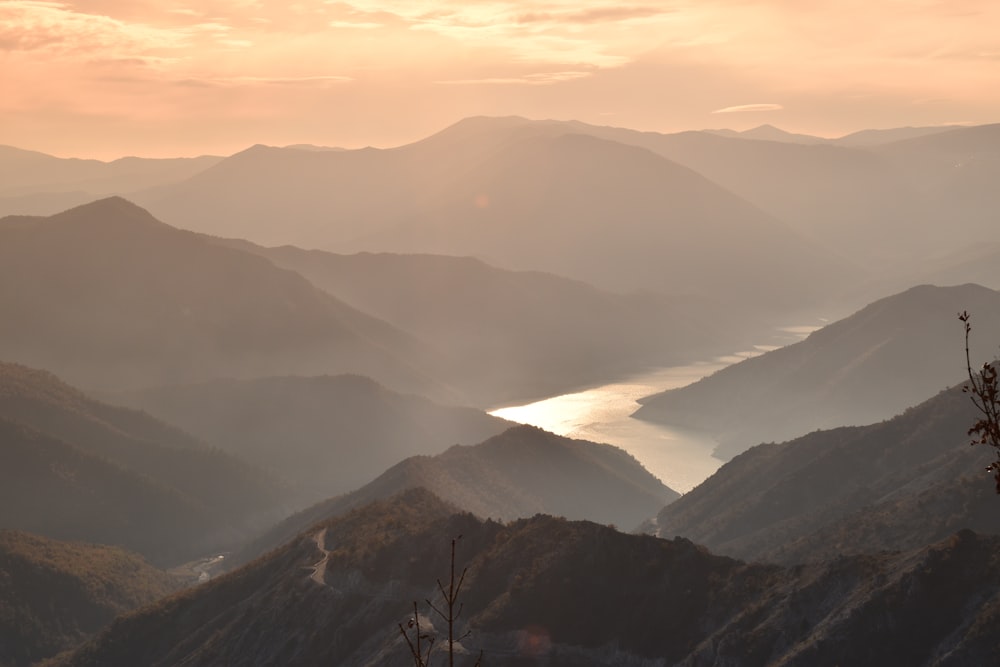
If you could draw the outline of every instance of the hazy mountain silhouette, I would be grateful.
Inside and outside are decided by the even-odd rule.
[[[910,268],[915,257],[933,257],[941,252],[993,238],[988,223],[997,207],[995,183],[997,146],[995,126],[911,128],[865,131],[823,143],[803,143],[775,128],[762,127],[745,133],[691,132],[663,134],[579,123],[503,118],[476,118],[462,122],[500,130],[519,124],[523,131],[584,134],[646,149],[693,170],[786,223],[796,231],[816,239],[880,277]]]
[[[76,543],[61,542],[18,531],[0,530],[0,638],[0,664],[21,667],[74,647],[97,632],[119,615],[162,598],[178,588],[178,581],[153,567],[136,555],[113,547]]]
[[[833,290],[832,282],[849,276],[843,262],[807,243],[772,218],[691,171],[640,148],[572,133],[574,125],[534,124],[522,119],[469,119],[422,141],[398,149],[322,152],[256,147],[235,155],[183,183],[138,195],[138,200],[169,222],[205,232],[271,244],[287,243],[338,251],[383,251],[477,256],[505,268],[549,271],[616,290],[649,289],[760,301],[759,293],[767,291],[769,303],[800,302],[804,295]],[[272,222],[278,219],[295,221],[278,229]]]
[[[53,663],[57,665],[179,664],[412,665],[396,626],[412,616],[411,601],[433,598],[433,582],[446,574],[448,537],[459,535],[459,567],[468,565],[459,630],[474,629],[460,653],[482,648],[490,665],[569,664],[581,666],[659,662],[679,665],[738,664],[743,666],[841,664],[871,666],[924,664],[927,656],[944,656],[939,665],[990,664],[1000,634],[992,620],[1000,607],[1000,539],[981,537],[966,531],[923,550],[846,558],[822,565],[789,569],[741,562],[712,555],[688,541],[623,534],[597,524],[538,516],[504,525],[458,514],[425,491],[413,491],[316,526],[281,548],[235,572],[123,618],[93,642]],[[441,636],[441,630],[423,617],[420,627]]]
[[[962,327],[955,316],[964,309],[974,314],[973,359],[986,361],[1000,338],[1000,293],[972,284],[953,287],[920,286],[880,300],[846,318],[826,326],[797,343],[730,366],[691,385],[642,399],[643,406],[634,414],[638,418],[704,430],[715,435],[720,442],[719,453],[728,458],[761,441],[783,440],[820,428],[864,424],[888,418],[963,378],[965,365]]]
[[[422,487],[428,489],[447,502],[481,517],[508,520],[542,513],[619,525],[623,530],[635,527],[679,496],[642,467],[632,456],[617,447],[558,436],[531,426],[516,426],[479,444],[472,446],[455,445],[439,455],[411,457],[393,466],[368,484],[350,493],[323,501],[284,520],[252,543],[230,562],[242,563],[278,546],[313,525],[374,501],[386,499],[407,489]]]
[[[844,266],[820,250],[804,242],[779,223],[695,173],[659,157],[649,151],[583,135],[567,134],[551,137],[534,137],[509,143],[454,180],[446,192],[384,230],[375,230],[349,245],[351,249],[477,255],[503,267],[550,271],[616,290],[652,289],[663,292],[679,292],[760,304],[766,292],[768,306],[800,304],[805,294],[829,292],[834,277],[844,276]]]
[[[973,127],[965,127],[883,145],[873,150],[887,159],[918,188],[926,199],[926,215],[932,223],[926,233],[944,249],[950,250],[981,242],[993,242],[996,237],[996,213],[1000,206],[1000,193],[995,186],[1000,176],[1000,123]]]
[[[281,516],[289,506],[288,491],[280,487],[275,478],[142,413],[97,402],[48,373],[13,364],[0,364],[0,453],[2,457],[0,490],[0,526],[34,532],[59,539],[83,540],[124,546],[159,564],[172,564],[218,549],[227,548]]]
[[[837,138],[828,138],[789,132],[769,124],[762,125],[745,131],[736,131],[728,129],[704,130],[704,132],[727,137],[804,144],[831,144],[858,147],[867,147],[944,132],[959,127],[955,125],[860,130]]]
[[[821,137],[796,133],[791,133],[769,124],[764,124],[741,132],[726,129],[718,130],[707,130],[703,132],[728,137],[801,144],[809,145],[814,144],[830,143],[832,140]]]
[[[1000,243],[990,242],[975,243],[962,250],[944,255],[934,260],[920,263],[914,266],[909,284],[917,284],[924,283],[942,285],[953,285],[965,282],[971,282],[995,289],[1000,288]]]
[[[861,130],[833,140],[837,144],[848,146],[874,146],[923,136],[927,136],[949,131],[961,127],[953,125],[944,125],[942,126],[907,127],[898,128]]]
[[[765,340],[772,332],[772,323],[759,316],[732,313],[728,308],[705,300],[645,293],[622,295],[600,290],[584,283],[540,272],[514,272],[493,267],[473,258],[432,255],[369,254],[341,255],[292,247],[267,248],[244,242],[226,242],[263,256],[280,267],[295,270],[322,289],[365,312],[370,313],[443,349],[454,365],[437,371],[480,398],[473,403],[494,406],[504,402],[551,395],[584,385],[613,380],[625,373],[710,358],[747,344],[747,340]]]
[[[358,376],[278,377],[247,380],[219,380],[199,384],[156,388],[115,397],[121,402],[145,410],[200,437],[211,444],[284,477],[293,483],[300,506],[356,489],[402,459],[417,454],[436,454],[455,444],[474,444],[505,430],[511,423],[471,408],[442,406],[422,397],[395,393],[367,378]]]
[[[135,191],[186,179],[223,160],[216,156],[203,156],[195,158],[151,159],[127,157],[108,162],[89,159],[62,158],[7,146],[0,146],[0,217],[11,214],[30,215],[50,215],[110,194],[122,195]]]
[[[997,504],[993,481],[984,468],[991,459],[986,447],[971,447],[966,432],[977,417],[967,395],[956,386],[886,422],[860,427],[848,427],[816,432],[782,444],[762,444],[736,457],[706,481],[659,513],[654,529],[661,535],[685,535],[719,553],[752,560],[775,560],[786,563],[825,560],[848,554],[921,547],[966,527],[991,534],[1000,532],[996,519]]]
[[[3,358],[53,370],[73,383],[93,388],[110,389],[202,380],[220,376],[246,377],[292,373],[355,372],[369,375],[400,389],[450,396],[456,395],[419,369],[435,361],[431,349],[414,338],[329,296],[293,272],[281,270],[261,258],[212,243],[200,236],[164,225],[140,208],[120,198],[108,198],[46,218],[13,217],[0,220],[0,286],[0,353]]]

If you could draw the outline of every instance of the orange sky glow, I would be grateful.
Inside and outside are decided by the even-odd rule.
[[[741,130],[768,122],[790,131],[836,136],[867,127],[1000,122],[1000,3],[987,0],[687,0],[618,4],[605,0],[479,1],[419,0],[207,0],[185,3],[121,0],[78,1],[0,0],[0,143],[59,155],[109,159],[127,155],[154,157],[233,153],[255,143],[278,145],[306,143],[348,147],[397,145],[416,140],[469,115],[511,115],[564,119],[658,131],[728,127]]]

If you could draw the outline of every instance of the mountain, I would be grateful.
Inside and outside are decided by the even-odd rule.
[[[768,302],[802,304],[803,298],[834,289],[851,273],[843,261],[806,242],[781,223],[699,175],[645,149],[580,134],[571,127],[513,119],[469,119],[415,144],[392,149],[321,152],[255,147],[234,156],[184,182],[136,195],[138,200],[168,222],[216,235],[244,238],[264,244],[291,244],[342,252],[367,251],[475,256],[507,269],[548,271],[617,291],[650,290],[724,298],[731,304]],[[276,229],[274,219],[295,221]]]
[[[769,124],[764,124],[745,131],[721,130],[705,130],[705,132],[722,136],[767,141],[783,142],[809,145],[814,144],[829,143],[831,140],[820,137],[809,135],[788,132]]]
[[[80,205],[98,198],[114,194],[121,195],[159,185],[184,180],[223,160],[216,156],[203,156],[195,158],[151,159],[128,157],[109,162],[73,158],[67,159],[7,146],[0,146],[0,216],[15,214],[26,215],[52,215],[72,206]]]
[[[224,242],[265,257],[278,266],[295,271],[339,299],[447,351],[452,367],[438,371],[477,397],[475,404],[491,405],[562,393],[568,389],[603,382],[650,367],[681,364],[730,352],[752,339],[760,340],[772,333],[772,322],[748,314],[735,315],[726,308],[705,300],[647,293],[617,294],[547,273],[502,270],[470,257],[358,253],[343,255],[288,246],[268,248],[244,242]]]
[[[300,507],[321,499],[354,490],[408,456],[438,453],[456,443],[473,444],[504,431],[511,423],[474,409],[439,405],[423,397],[396,393],[363,376],[323,376],[319,377],[277,377],[246,380],[218,380],[198,384],[155,388],[128,394],[115,394],[116,399],[181,427],[224,450],[293,482]]]
[[[966,309],[973,315],[972,360],[987,359],[1000,337],[1000,293],[972,284],[951,287],[919,286],[873,303],[850,316],[815,331],[805,340],[735,364],[691,385],[642,399],[642,407],[634,414],[638,418],[708,431],[719,439],[719,453],[729,458],[757,442],[783,440],[820,428],[864,424],[888,418],[963,378],[965,366],[962,328],[955,315]]]
[[[0,357],[51,370],[70,382],[95,389],[117,389],[204,380],[222,376],[241,377],[294,373],[355,372],[374,377],[400,389],[455,397],[455,393],[420,369],[422,364],[434,365],[434,354],[418,340],[329,296],[293,272],[280,270],[261,258],[208,242],[203,237],[165,225],[140,208],[120,198],[108,198],[46,218],[11,217],[0,220],[0,286]]]
[[[658,535],[685,535],[717,552],[740,558],[788,563],[827,560],[850,554],[918,548],[965,528],[992,534],[1000,533],[995,518],[997,501],[993,481],[984,468],[992,460],[986,447],[970,447],[967,432],[977,417],[968,395],[955,386],[889,420],[867,426],[818,431],[785,443],[758,445],[731,460],[705,482],[659,512],[654,527]]]
[[[112,547],[78,543],[60,542],[17,531],[0,530],[0,638],[0,664],[21,667],[74,647],[95,634],[117,616],[160,599],[177,589],[177,582],[167,574],[152,567],[137,555]]]
[[[237,563],[245,562],[279,545],[313,525],[374,501],[387,499],[407,489],[425,487],[450,504],[481,517],[508,520],[543,513],[616,525],[628,530],[652,516],[667,503],[674,501],[680,495],[665,486],[625,451],[613,446],[558,436],[531,426],[516,426],[479,444],[472,446],[455,445],[437,456],[415,456],[398,463],[371,482],[351,493],[328,499],[290,517],[266,533],[230,561]]]
[[[944,125],[942,126],[908,127],[884,129],[871,129],[858,131],[838,138],[832,141],[838,144],[848,146],[875,146],[944,132],[961,127],[953,125]]]
[[[114,544],[140,553],[153,563],[168,565],[231,546],[280,516],[290,505],[288,494],[271,476],[142,413],[97,402],[46,372],[14,364],[0,363],[0,479],[0,525],[57,538]]]
[[[457,514],[425,491],[413,491],[316,526],[272,553],[236,571],[121,619],[95,640],[51,664],[69,666],[145,664],[150,665],[403,665],[412,663],[398,628],[419,619],[420,629],[446,643],[444,630],[422,603],[414,620],[412,600],[435,599],[434,578],[448,578],[448,536],[457,536],[457,568],[469,568],[459,598],[463,608],[456,634],[472,631],[455,650],[464,662],[479,648],[490,665],[569,664],[584,667],[613,664],[738,664],[742,666],[844,664],[863,666],[991,664],[1000,635],[993,621],[1000,610],[1000,540],[964,532],[917,551],[845,558],[827,564],[792,568],[744,563],[712,554],[686,540],[623,534],[597,524],[538,516],[504,525]]]

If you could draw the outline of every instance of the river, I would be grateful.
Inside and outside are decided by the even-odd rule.
[[[490,414],[519,423],[530,424],[560,435],[616,445],[630,453],[648,470],[669,487],[681,493],[689,491],[713,474],[725,462],[712,455],[716,443],[712,438],[679,428],[632,419],[631,415],[640,407],[638,399],[666,390],[686,386],[729,365],[774,349],[778,345],[758,345],[749,350],[694,364],[655,369],[635,375],[621,381],[578,392],[556,396],[528,404],[494,409]],[[818,326],[796,326],[779,329],[779,333],[790,343],[802,339]]]

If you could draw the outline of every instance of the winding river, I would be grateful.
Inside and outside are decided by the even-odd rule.
[[[561,395],[528,404],[494,409],[490,414],[519,423],[534,425],[560,435],[616,445],[630,453],[648,470],[669,487],[681,493],[689,491],[714,473],[725,462],[712,455],[716,442],[710,437],[667,425],[655,424],[630,418],[639,407],[638,399],[666,390],[686,386],[729,365],[776,348],[772,345],[756,345],[753,349],[699,363],[651,370],[617,382],[578,392]],[[798,326],[780,329],[790,343],[799,340],[818,327],[812,326]]]

